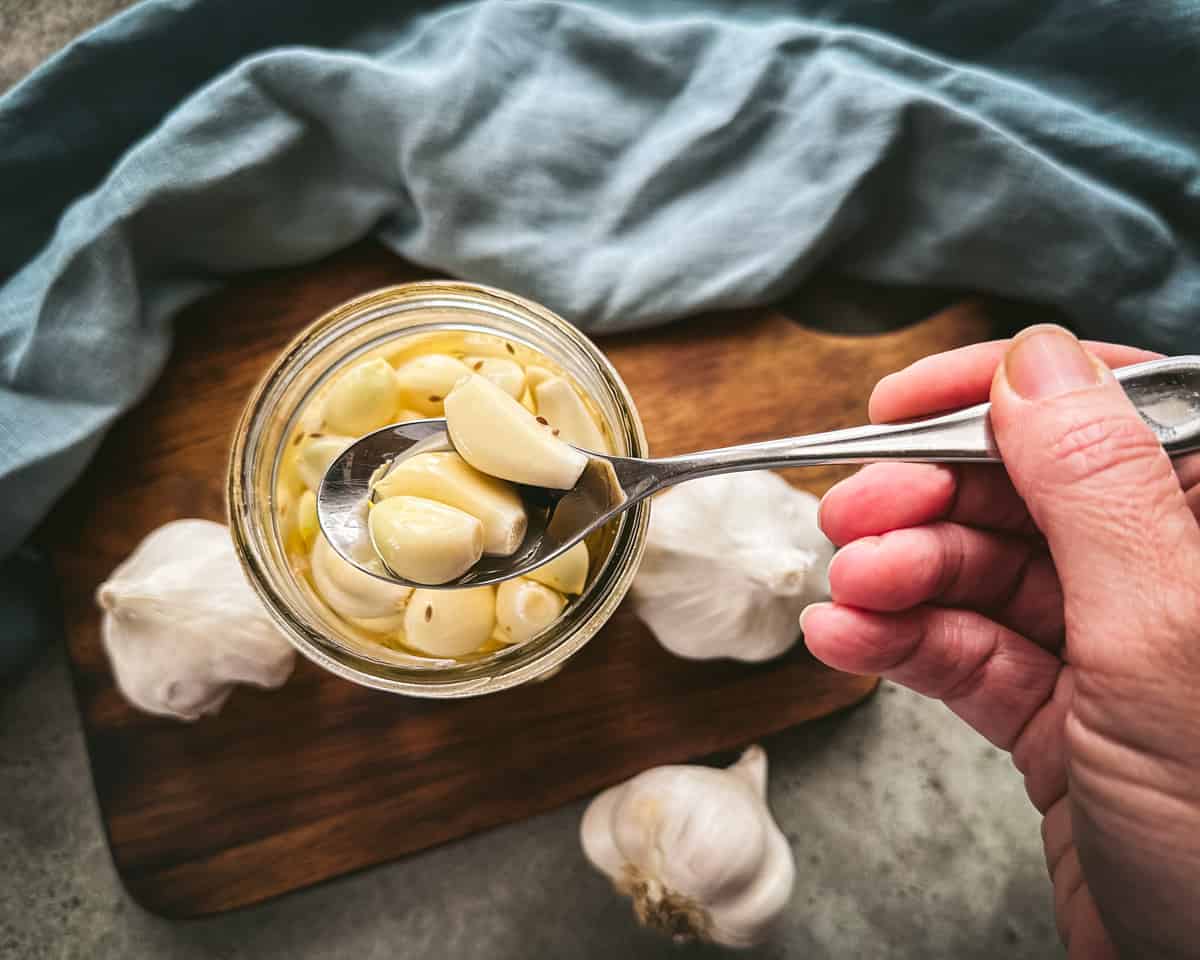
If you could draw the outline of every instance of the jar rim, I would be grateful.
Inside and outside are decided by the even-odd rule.
[[[621,515],[611,548],[593,582],[568,610],[581,606],[581,620],[547,646],[535,639],[535,646],[518,657],[525,644],[492,657],[440,669],[407,669],[370,658],[312,631],[278,589],[261,521],[262,505],[255,502],[256,474],[262,467],[264,431],[280,418],[276,407],[282,392],[326,350],[372,319],[406,311],[489,312],[525,323],[544,337],[552,335],[561,349],[569,350],[599,376],[622,422],[608,424],[629,456],[647,456],[645,432],[634,402],[622,378],[602,351],[582,332],[546,307],[507,291],[463,281],[426,280],[383,287],[361,294],[327,310],[298,333],[280,352],[252,390],[236,426],[228,466],[226,498],[229,527],[245,575],[279,629],[301,654],[334,674],[364,686],[417,697],[448,698],[474,696],[514,687],[551,671],[584,646],[611,616],[630,586],[645,547],[650,505],[643,500]],[[268,498],[274,499],[274,470],[278,467],[280,444],[267,452],[273,462]],[[352,353],[332,361],[329,370],[345,363]],[[294,418],[303,406],[303,398],[289,414]],[[493,329],[492,334],[513,339],[512,334]]]

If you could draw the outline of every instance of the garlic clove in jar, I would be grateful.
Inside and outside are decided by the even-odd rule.
[[[589,569],[589,556],[586,543],[582,541],[549,562],[528,572],[525,576],[562,593],[576,595],[581,594],[585,586]]]
[[[297,529],[306,547],[311,547],[320,531],[317,514],[316,495],[310,488],[302,493],[297,506]]]
[[[422,497],[441,502],[477,517],[483,525],[483,553],[490,555],[509,556],[521,545],[527,529],[527,517],[522,501],[514,488],[506,482],[480,473],[455,452],[431,452],[401,459],[373,487],[379,499],[404,495]]]
[[[444,354],[427,354],[409,360],[396,369],[396,376],[400,389],[401,402],[404,407],[419,412],[425,417],[442,416],[443,402],[458,381],[470,374],[470,369],[457,359]]]
[[[549,627],[561,614],[565,606],[565,599],[561,594],[540,583],[521,577],[501,582],[497,587],[496,600],[496,611],[497,637],[507,644],[513,645],[525,642]]]
[[[560,377],[553,377],[537,385],[532,391],[539,415],[547,421],[561,439],[582,449],[609,454],[610,448],[603,433],[591,415],[582,399],[569,382]]]
[[[405,615],[405,643],[420,652],[439,657],[458,657],[470,653],[488,641],[495,624],[495,588],[490,586],[472,588],[440,590],[417,589],[412,593]]]
[[[555,489],[571,489],[588,463],[586,455],[554,437],[548,423],[542,422],[516,400],[485,378],[473,374],[457,384],[445,401],[445,410],[450,438],[457,452],[474,468],[489,475],[514,482]]]
[[[698,939],[733,947],[748,947],[762,940],[786,907],[791,895],[795,872],[792,851],[766,805],[766,754],[754,745],[728,770],[680,764],[654,768],[598,795],[587,808],[581,824],[581,841],[588,860],[611,879],[619,893],[631,897],[636,915],[643,924],[680,940]]]
[[[483,526],[479,519],[461,510],[437,501],[415,496],[394,496],[375,503],[369,512],[368,521],[372,542],[380,558],[399,577],[419,583],[434,584],[445,583],[462,575],[481,558],[483,547]]]
[[[226,526],[206,520],[190,519],[171,522],[151,532],[97,590],[97,601],[103,612],[101,636],[119,690],[130,703],[146,712],[189,720],[218,711],[238,683],[270,688],[281,686],[292,670],[295,651],[275,626],[245,578]]]
[[[528,389],[531,393],[541,384],[548,380],[559,378],[559,375],[547,368],[536,364],[531,364],[525,368],[525,376]]]
[[[515,399],[520,399],[525,391],[525,373],[521,366],[513,360],[500,357],[468,356],[463,358],[463,363],[474,372],[494,383]]]
[[[401,611],[395,614],[383,617],[373,618],[366,618],[344,617],[346,621],[352,625],[374,633],[387,634],[403,634],[405,611]]]
[[[399,389],[395,372],[389,363],[381,357],[356,364],[341,374],[332,386],[325,400],[323,410],[324,419],[335,432],[360,436],[393,422],[393,417],[398,406]]]
[[[316,433],[307,435],[300,449],[296,465],[298,474],[307,488],[315,492],[319,490],[322,481],[330,466],[340,453],[355,441],[352,437]]]
[[[517,348],[507,341],[499,337],[489,334],[474,332],[469,332],[462,336],[459,345],[464,355],[480,357],[493,357],[518,360],[518,353]]]
[[[342,558],[329,544],[323,535],[319,535],[314,542],[310,565],[313,582],[318,594],[339,615],[351,618],[373,619],[391,616],[403,610],[414,588],[380,580],[360,570]],[[355,548],[355,559],[385,575],[383,566],[365,537]]]
[[[827,570],[834,548],[817,527],[818,499],[789,485],[781,476],[768,470],[705,478],[681,484],[655,499],[642,563],[631,590],[634,609],[664,647],[679,656],[692,659],[727,658],[752,662],[770,659],[787,651],[799,639],[798,616],[807,604],[828,597]]]

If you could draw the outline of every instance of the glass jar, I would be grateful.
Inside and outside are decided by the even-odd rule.
[[[526,643],[459,662],[432,661],[367,642],[339,627],[291,568],[278,527],[275,493],[284,445],[313,393],[355,359],[401,338],[452,331],[492,334],[543,353],[575,379],[605,420],[616,455],[647,456],[646,438],[634,402],[616,370],[589,339],[557,315],[533,302],[499,290],[463,282],[431,281],[388,287],[359,296],[327,312],[287,346],[252,393],[235,430],[226,489],[230,526],[237,552],[249,580],[278,626],[302,654],[339,676],[370,687],[413,696],[439,698],[473,696],[505,689],[547,674],[584,645],[607,621],[629,588],[644,549],[650,503],[644,500],[624,513],[609,529],[607,555],[593,562],[589,585],[554,624]]]

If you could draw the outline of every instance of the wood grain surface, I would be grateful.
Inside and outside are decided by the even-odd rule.
[[[224,520],[223,485],[230,431],[251,387],[278,349],[308,322],[333,305],[374,287],[426,276],[374,245],[361,245],[317,265],[245,277],[181,314],[171,365],[143,402],[112,430],[94,463],[44,528],[62,577],[69,652],[97,793],[115,865],[132,896],[151,910],[180,919],[235,908],[560,805],[654,765],[710,755],[855,703],[871,692],[876,681],[833,673],[798,648],[777,662],[757,666],[679,661],[664,652],[625,605],[595,639],[551,681],[473,700],[423,702],[360,688],[299,659],[292,679],[278,693],[239,689],[218,716],[189,725],[139,714],[119,697],[100,644],[93,590],[146,533],[164,522],[189,515]],[[985,310],[966,304],[891,333],[837,337],[809,329],[836,322],[837,302],[824,298],[819,317],[805,318],[802,297],[786,308],[708,316],[646,334],[602,340],[637,399],[653,451],[663,454],[863,422],[869,388],[878,377],[925,354],[983,338],[990,327]],[[911,320],[912,300],[880,292],[874,314],[890,323]],[[820,493],[840,472],[814,470],[794,478]]]

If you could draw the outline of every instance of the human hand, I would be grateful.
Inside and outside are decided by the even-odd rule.
[[[832,602],[810,606],[801,618],[807,644],[816,656],[838,670],[878,674],[942,701],[980,733],[1012,754],[1031,800],[1044,817],[1042,832],[1060,932],[1071,958],[1200,957],[1200,524],[1200,454],[1172,464],[1104,364],[1119,366],[1153,358],[1133,348],[1079,342],[1062,328],[1038,325],[1009,342],[983,344],[927,358],[879,382],[869,404],[875,423],[916,417],[990,400],[992,425],[1005,465],[873,464],[829,491],[821,506],[821,527],[839,549],[830,568]]]

